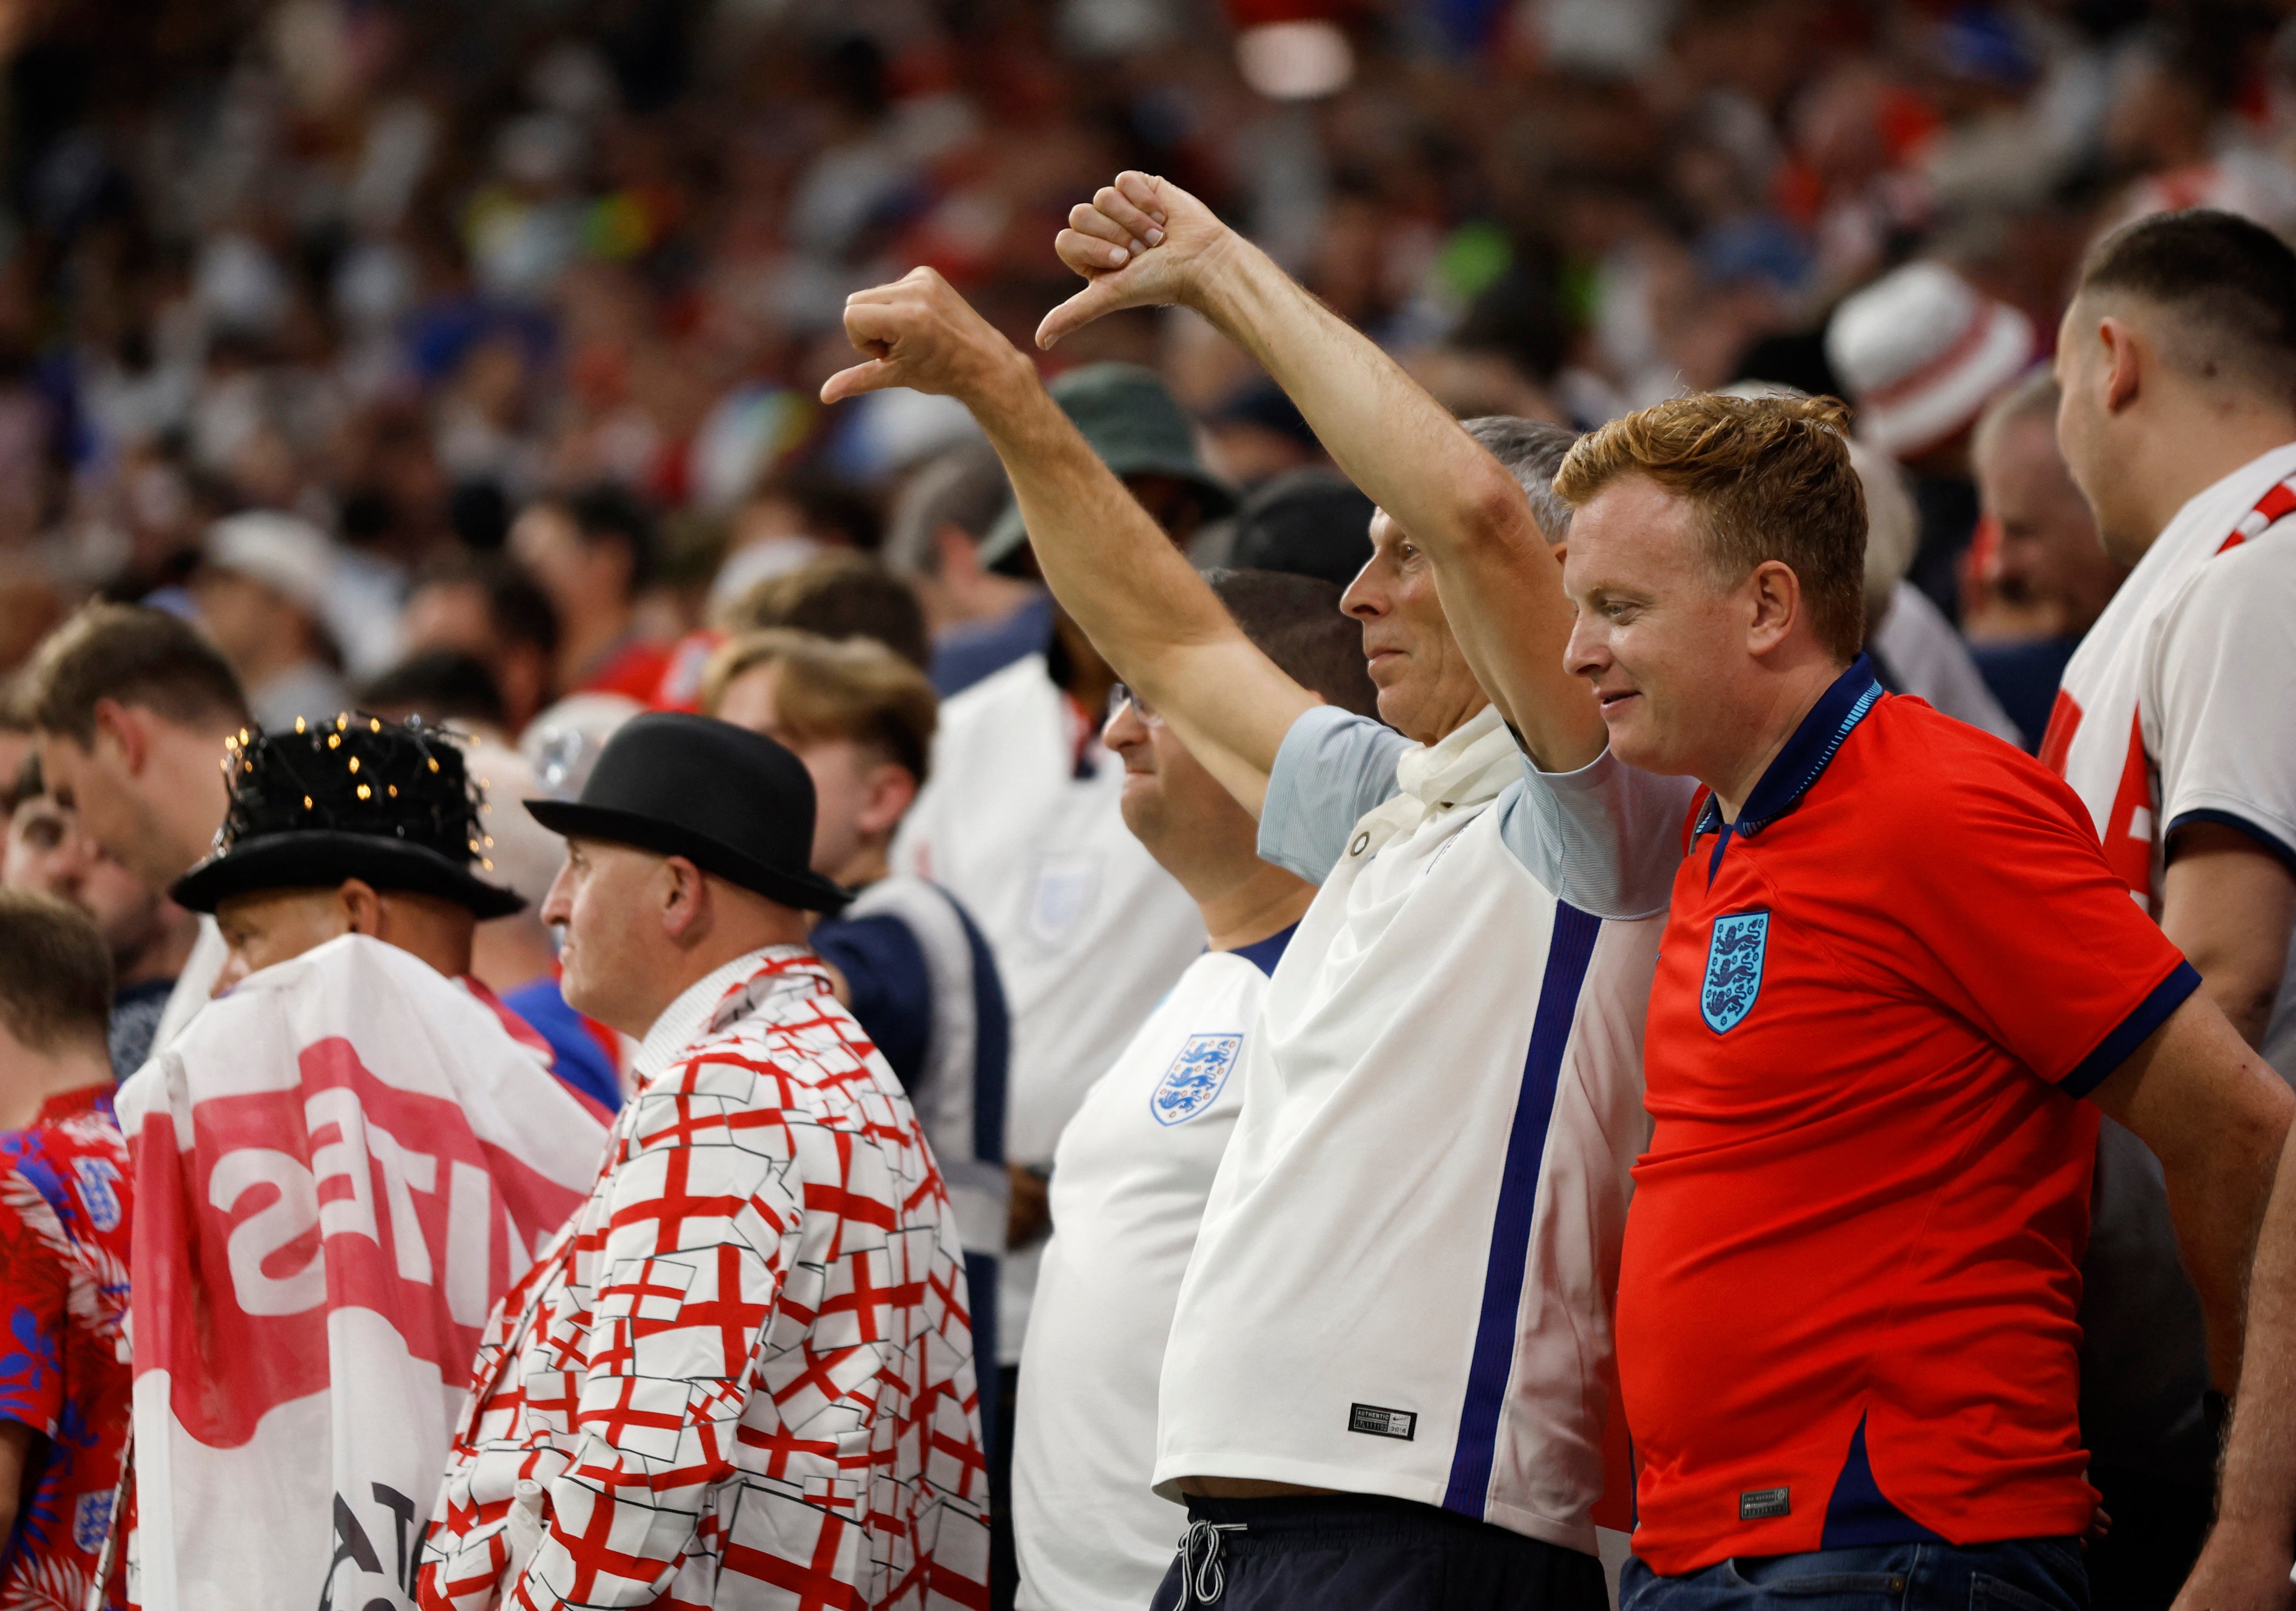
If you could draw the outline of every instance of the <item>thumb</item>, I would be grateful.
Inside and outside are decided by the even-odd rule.
[[[1050,350],[1061,339],[1107,315],[1131,305],[1118,274],[1096,278],[1046,315],[1036,333],[1036,341],[1040,349]]]
[[[889,358],[874,358],[834,374],[823,384],[819,399],[824,405],[831,405],[862,393],[900,384],[894,375],[895,366]]]

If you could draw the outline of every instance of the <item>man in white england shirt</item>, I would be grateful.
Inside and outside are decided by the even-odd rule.
[[[1054,1232],[1045,1252],[1022,1363],[1013,1474],[1021,1611],[1140,1611],[1165,1575],[1182,1512],[1152,1492],[1159,1377],[1180,1285],[1214,1177],[1243,1099],[1235,1068],[1272,973],[1316,892],[1314,884],[1258,858],[1254,821],[1184,747],[1168,725],[1127,691],[1115,695],[1102,741],[1124,762],[1126,825],[1199,904],[1209,945],[1092,1089],[1062,1136],[1050,1188]],[[1207,578],[1240,629],[1293,679],[1333,706],[1368,717],[1376,703],[1352,622],[1339,612],[1340,588],[1319,579],[1247,570]]]
[[[1396,1608],[1604,1605],[1592,1508],[1603,1494],[1612,1296],[1632,1161],[1643,1138],[1639,1040],[1656,946],[1652,925],[1603,923],[1564,904],[1529,874],[1513,727],[1560,747],[1598,742],[1599,713],[1560,666],[1569,620],[1552,585],[1505,628],[1551,642],[1553,675],[1495,706],[1453,636],[1414,533],[1492,533],[1529,565],[1553,566],[1526,488],[1545,485],[1569,433],[1499,421],[1480,444],[1390,361],[1185,192],[1127,173],[1160,219],[1108,188],[1072,213],[1059,249],[1094,284],[1046,319],[1045,342],[1120,306],[1184,300],[1244,346],[1293,397],[1340,465],[1377,503],[1373,558],[1346,594],[1390,731],[1319,703],[1254,648],[1141,510],[1128,506],[1020,355],[929,269],[849,300],[847,333],[871,360],[831,380],[824,399],[901,384],[966,401],[1006,464],[1049,586],[1114,667],[1260,823],[1260,854],[1322,886],[1274,976],[1242,1058],[1245,1097],[1180,1293],[1160,1389],[1158,1491],[1188,1500],[1190,1530],[1153,1605],[1219,1604],[1238,1611],[1373,1603]]]
[[[2095,511],[2106,554],[2134,569],[2069,662],[2040,755],[2082,796],[2112,868],[2196,968],[2223,1013],[2284,1079],[2296,1079],[2296,999],[2289,942],[2296,915],[2296,253],[2262,227],[2228,214],[2201,210],[2147,218],[2109,236],[2090,256],[2060,333],[2058,437],[2068,467]],[[2198,1492],[2169,1581],[2196,1542],[2217,1450],[2194,1301],[2168,1234],[2160,1171],[2123,1130],[2105,1127],[2082,1319],[2094,1342],[2084,1352],[2136,1363],[2147,1391],[2122,1395],[2117,1423],[2091,1425],[2086,1401],[2084,1430],[2103,1467],[2127,1463]],[[2242,1402],[2259,1410],[2285,1379],[2250,1374]],[[2209,1553],[2218,1569],[2236,1554],[2237,1525]],[[2235,1500],[2237,1449],[2224,1468],[2226,1515]],[[2103,1484],[2118,1533],[2128,1508]],[[2282,1529],[2276,1549],[2284,1577],[2290,1533]],[[2234,1438],[2264,1431],[2250,1414]]]

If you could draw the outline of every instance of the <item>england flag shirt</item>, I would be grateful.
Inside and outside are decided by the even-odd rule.
[[[1489,708],[1431,747],[1414,745],[1368,719],[1319,706],[1292,724],[1274,767],[1260,831],[1261,856],[1322,884],[1276,971],[1240,1059],[1242,1104],[1178,1298],[1161,1381],[1155,1482],[1168,1498],[1189,1475],[1260,1479],[1417,1500],[1591,1554],[1597,1545],[1591,1509],[1603,1492],[1612,1299],[1632,1163],[1643,1139],[1640,1036],[1658,936],[1654,924],[1606,924],[1559,900],[1527,871],[1516,839],[1519,764],[1504,723]]]
[[[1210,1188],[1242,1099],[1235,1068],[1273,971],[1294,929],[1248,946],[1200,956],[1090,1093],[1061,1138],[1050,1193],[1054,1234],[1045,1253],[1022,1364],[1014,1454],[1013,1500],[1021,1611],[1140,1611],[1162,1581],[1185,1516],[1152,1491],[1160,1368],[1178,1292]]]

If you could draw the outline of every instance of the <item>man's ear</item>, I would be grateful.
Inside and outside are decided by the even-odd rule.
[[[865,801],[855,825],[865,835],[890,834],[914,801],[919,790],[916,779],[906,767],[887,760],[873,768],[866,779]]]
[[[693,862],[679,855],[664,858],[660,873],[661,919],[664,935],[675,943],[698,941],[709,932],[709,900],[706,877]]]
[[[2103,401],[2107,414],[2120,414],[2137,399],[2152,357],[2140,336],[2125,320],[2108,315],[2098,322],[2097,339],[2101,349],[2100,379],[2103,390]]]
[[[344,881],[334,892],[334,900],[344,921],[346,932],[378,938],[382,937],[385,925],[385,912],[382,899],[374,888],[362,880],[352,878]]]
[[[96,744],[91,748],[100,749],[107,738],[118,748],[126,771],[131,777],[140,777],[150,759],[152,744],[146,713],[107,696],[97,700],[93,711],[96,730]]]
[[[1771,559],[1756,566],[1748,581],[1750,604],[1748,648],[1756,655],[1765,653],[1786,639],[1800,618],[1800,581],[1794,571],[1784,563]]]

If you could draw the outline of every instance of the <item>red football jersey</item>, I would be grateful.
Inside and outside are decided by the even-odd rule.
[[[2126,896],[2069,789],[2030,757],[1917,701],[1882,694],[1862,658],[1817,703],[1728,827],[1702,793],[1676,884],[1650,1007],[1646,1100],[1656,1124],[1627,1227],[1618,1313],[1620,1380],[1641,1470],[1636,1552],[1660,1574],[1685,1574],[1725,1558],[1936,1537],[1956,1543],[2082,1533],[2095,1507],[2077,1420],[2077,1305],[2098,1117],[2081,1100],[2198,986],[2198,975]]]

